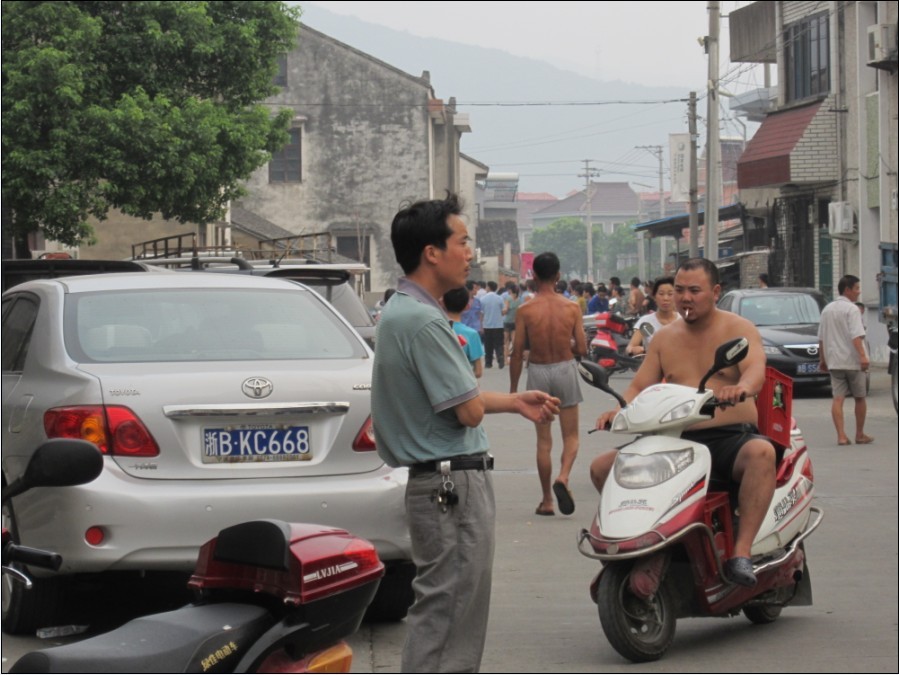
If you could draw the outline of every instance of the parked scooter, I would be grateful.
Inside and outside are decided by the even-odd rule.
[[[638,317],[627,317],[611,312],[604,312],[593,315],[592,324],[587,332],[590,348],[591,359],[612,373],[630,370],[636,370],[639,366],[640,360],[629,357],[626,353],[626,348],[633,334],[633,327]],[[601,356],[600,352],[604,349],[610,349],[618,353],[623,358],[619,359]],[[589,323],[589,317],[585,317],[585,323]]]
[[[712,367],[696,389],[682,385],[658,384],[643,390],[629,405],[610,388],[606,370],[583,360],[578,368],[584,381],[614,396],[623,408],[612,421],[611,432],[640,435],[637,440],[621,448],[601,494],[600,505],[590,529],[579,532],[578,547],[583,555],[603,562],[603,568],[590,585],[591,596],[598,606],[602,629],[616,651],[634,663],[660,659],[673,641],[677,618],[691,616],[730,616],[742,611],[751,622],[761,624],[776,621],[784,605],[811,605],[811,588],[803,540],[818,527],[824,514],[813,505],[813,471],[805,443],[793,420],[790,448],[779,448],[775,492],[764,521],[752,547],[752,563],[758,582],[751,588],[733,584],[725,577],[724,564],[732,555],[737,522],[732,495],[711,482],[711,457],[707,446],[680,438],[682,431],[701,421],[711,419],[722,405],[704,385],[713,374],[746,358],[748,341],[738,338],[719,347]],[[654,568],[662,573],[647,587],[645,574],[632,575],[632,571],[646,569],[646,562],[660,554]]]
[[[233,672],[278,672],[282,673],[349,672],[353,653],[344,640],[357,630],[385,571],[373,545],[340,529],[270,520],[246,522],[225,529],[202,547],[189,586],[196,593],[196,602],[174,611],[138,618],[108,633],[71,644],[27,653],[8,672],[46,673]],[[30,488],[79,485],[94,479],[102,469],[103,461],[95,445],[81,440],[60,439],[48,441],[34,453],[23,476],[2,491],[3,503]],[[59,569],[60,556],[15,545],[9,532],[3,531],[3,573],[30,584],[26,571],[15,564]]]

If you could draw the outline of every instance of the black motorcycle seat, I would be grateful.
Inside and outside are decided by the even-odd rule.
[[[190,605],[174,611],[138,618],[110,632],[72,644],[32,652],[25,655],[10,669],[10,673],[150,673],[231,672],[257,639],[274,624],[274,620],[266,608],[245,604],[223,603],[204,605]]]

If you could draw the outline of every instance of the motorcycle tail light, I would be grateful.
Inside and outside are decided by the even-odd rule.
[[[357,452],[365,452],[376,451],[376,444],[371,417],[369,416],[357,435],[352,445],[352,449]]]
[[[296,660],[289,656],[285,650],[279,650],[269,655],[258,668],[256,672],[267,673],[349,673],[352,663],[352,650],[346,642],[341,641],[336,644],[323,650],[315,652],[304,657],[300,660]]]
[[[44,415],[44,427],[48,438],[73,438],[85,440],[94,443],[105,454],[115,456],[144,457],[154,457],[159,455],[159,447],[147,428],[131,409],[123,406],[73,406],[50,409]]]

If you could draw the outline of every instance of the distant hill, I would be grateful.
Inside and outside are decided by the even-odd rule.
[[[455,96],[459,111],[469,113],[473,133],[463,134],[462,151],[498,171],[521,173],[520,192],[549,192],[559,197],[584,186],[582,159],[594,159],[593,167],[601,170],[599,181],[629,181],[655,187],[658,183],[658,160],[645,150],[636,150],[636,146],[663,145],[667,171],[669,133],[686,132],[686,103],[620,105],[486,106],[472,103],[563,101],[653,101],[688,98],[689,92],[679,88],[642,86],[618,81],[605,82],[560,69],[545,62],[515,56],[502,51],[431,38],[423,38],[337,14],[309,5],[304,5],[303,23],[415,76],[429,70],[436,96],[445,100]]]

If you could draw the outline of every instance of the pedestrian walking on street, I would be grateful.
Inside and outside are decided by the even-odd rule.
[[[487,282],[488,291],[480,299],[483,317],[485,359],[485,368],[492,368],[495,356],[499,369],[504,368],[505,362],[503,347],[503,314],[504,302],[497,292],[498,284],[492,280]]]
[[[845,430],[843,406],[846,397],[852,396],[855,403],[855,444],[867,444],[875,440],[864,432],[867,408],[867,373],[870,363],[865,344],[865,330],[860,312],[855,305],[860,295],[860,280],[855,275],[845,275],[838,283],[839,297],[827,305],[822,312],[819,328],[819,356],[821,371],[830,372],[833,399],[831,411],[839,445],[844,446],[852,444]]]
[[[510,392],[516,393],[522,371],[522,355],[526,346],[529,350],[527,385],[529,389],[539,389],[559,398],[561,402],[560,421],[563,444],[559,473],[552,483],[552,431],[550,423],[536,423],[537,448],[536,459],[542,495],[536,509],[536,515],[554,516],[554,494],[561,514],[570,515],[576,507],[569,486],[570,473],[579,449],[578,412],[582,399],[575,357],[587,355],[587,347],[581,312],[578,305],[566,299],[555,290],[560,274],[560,260],[554,253],[546,252],[535,257],[533,267],[537,288],[536,296],[518,308],[510,366]]]

